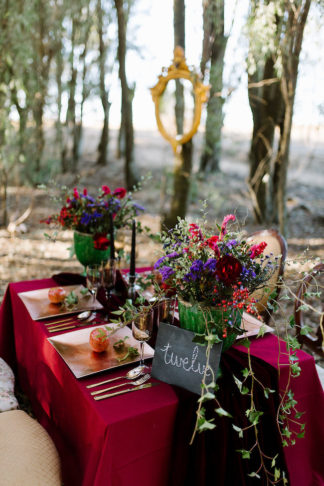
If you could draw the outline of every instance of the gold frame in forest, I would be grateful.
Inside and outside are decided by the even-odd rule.
[[[167,68],[162,68],[162,72],[156,85],[151,88],[151,93],[155,107],[155,114],[158,128],[163,137],[170,143],[174,151],[177,152],[179,146],[184,144],[190,140],[197,131],[200,123],[202,108],[202,104],[207,101],[210,87],[205,85],[198,79],[198,75],[194,72],[189,70],[185,58],[183,49],[178,45],[174,50],[174,58],[172,64]],[[182,79],[189,80],[193,87],[195,102],[193,121],[191,129],[187,132],[178,137],[174,137],[168,133],[163,124],[160,117],[160,99],[164,92],[170,80],[175,80],[178,79]]]

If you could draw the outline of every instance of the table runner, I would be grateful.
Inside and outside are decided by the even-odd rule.
[[[55,285],[52,279],[10,284],[0,310],[0,355],[13,367],[17,362],[19,381],[32,401],[36,415],[53,437],[61,453],[66,485],[99,486],[105,485],[122,486],[134,483],[134,477],[139,477],[141,486],[152,485],[157,486],[171,484],[168,478],[168,468],[172,441],[177,444],[177,428],[173,437],[174,421],[179,399],[171,387],[165,384],[151,389],[106,401],[94,403],[84,385],[94,379],[76,380],[70,371],[46,339],[47,334],[42,325],[31,320],[17,293]],[[298,354],[301,361],[302,375],[291,382],[298,404],[298,409],[306,412],[303,420],[307,423],[306,438],[298,441],[294,447],[283,448],[292,486],[322,486],[324,477],[323,462],[320,457],[324,433],[320,410],[324,409],[323,393],[316,371],[313,358],[300,350]],[[216,444],[208,433],[200,436],[199,447],[189,449],[185,435],[180,435],[182,454],[177,463],[173,462],[172,474],[183,472],[181,481],[192,467],[183,468],[185,464],[193,467],[192,458],[187,455],[188,449],[195,452],[196,474],[200,474],[201,481],[181,484],[210,484],[207,476],[201,476],[204,469],[209,472],[205,462],[199,462],[204,456],[204,446],[211,450]],[[269,334],[262,339],[253,340],[251,350],[252,355],[268,364],[271,369],[277,369],[277,358],[278,340]],[[236,346],[228,354],[229,363],[232,358],[246,354],[246,347]],[[285,368],[280,368],[279,387],[284,387],[286,377]],[[189,407],[184,406],[185,411],[189,412]],[[225,427],[227,419],[222,419]],[[33,353],[29,352],[32,344]],[[200,459],[196,454],[199,449]],[[242,478],[243,470],[238,476]]]

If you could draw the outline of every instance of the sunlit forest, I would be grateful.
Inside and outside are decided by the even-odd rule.
[[[55,196],[60,187],[87,189],[95,193],[102,184],[129,189],[140,183],[133,196],[146,210],[139,218],[152,234],[175,224],[178,216],[196,218],[201,214],[202,201],[208,201],[208,217],[215,222],[230,212],[234,212],[248,233],[261,228],[276,227],[286,236],[290,254],[295,255],[308,248],[314,256],[323,256],[323,111],[321,47],[323,38],[323,3],[319,1],[301,1],[294,15],[285,2],[229,1],[178,1],[150,2],[146,0],[113,1],[105,0],[46,0],[2,1],[1,3],[0,116],[1,232],[2,254],[1,282],[3,290],[8,281],[45,275],[60,268],[79,269],[79,263],[69,254],[72,238],[72,231],[59,232],[54,243],[43,238],[47,228],[40,222],[59,209]],[[201,117],[197,131],[181,148],[180,157],[158,130],[150,88],[155,86],[163,69],[172,66],[175,46],[182,46],[187,65],[208,89],[208,100],[202,104]],[[189,130],[193,121],[194,104],[189,81],[170,82],[159,102],[161,122],[174,139]],[[142,233],[143,244],[137,248],[139,263],[151,265],[156,257],[156,241]],[[126,266],[130,240],[127,231],[120,238],[120,246],[125,248]]]

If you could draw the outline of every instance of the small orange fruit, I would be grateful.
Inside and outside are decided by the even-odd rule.
[[[109,337],[109,335],[108,331],[104,328],[96,328],[91,331],[89,339],[89,343],[93,351],[97,352],[98,353],[105,351],[108,347],[110,341],[108,335]]]

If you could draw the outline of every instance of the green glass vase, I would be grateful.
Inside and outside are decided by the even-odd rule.
[[[74,233],[74,248],[75,254],[79,262],[85,267],[92,264],[99,264],[104,261],[108,260],[110,256],[110,248],[103,250],[96,249],[94,246],[94,240],[93,235],[76,231]]]
[[[227,311],[213,307],[204,307],[200,305],[183,301],[179,299],[178,304],[180,326],[185,329],[201,334],[206,333],[206,322],[207,320],[210,330],[217,335],[223,342],[222,352],[223,352],[230,348],[234,343],[238,334],[241,334],[238,330],[241,324],[242,314],[238,309],[230,309]],[[227,319],[233,321],[233,326],[231,327],[227,325],[227,336],[223,338],[224,320]]]

